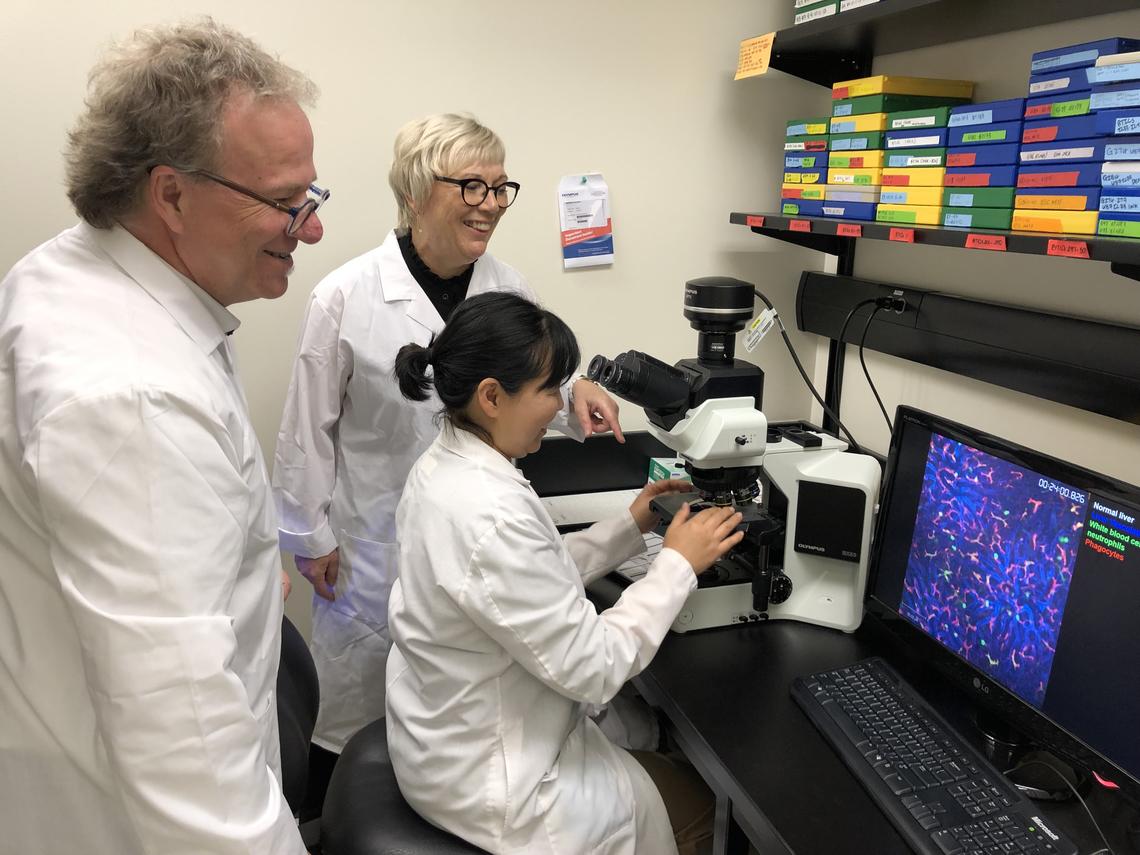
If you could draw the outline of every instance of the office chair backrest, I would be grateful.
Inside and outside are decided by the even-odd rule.
[[[277,681],[277,702],[282,764],[282,785],[287,802],[296,817],[306,797],[310,743],[316,720],[320,697],[317,673],[306,642],[294,625],[287,618],[283,618],[281,657]]]

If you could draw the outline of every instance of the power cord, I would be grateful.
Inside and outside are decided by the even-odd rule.
[[[1010,769],[1002,774],[1008,775],[1030,766],[1042,766],[1053,772],[1073,793],[1089,817],[1101,840],[1105,844],[1103,848],[1096,851],[1091,855],[1113,855],[1113,851],[1103,831],[1096,820],[1087,804],[1074,785],[1058,770],[1048,763],[1038,760],[1029,760]]]
[[[839,418],[838,414],[827,405],[814,386],[802,364],[798,355],[787,334],[786,329],[779,314],[770,300],[754,286],[754,293],[774,315],[775,319],[779,326],[781,336],[802,378],[816,400],[827,414],[833,419],[851,443],[852,450],[858,453],[862,453],[862,448]]]
[[[883,305],[876,303],[875,307],[870,314],[864,327],[859,343],[858,351],[859,359],[864,375],[888,427],[888,432],[893,434],[893,425],[881,398],[871,378],[864,356],[864,347],[866,338],[872,322],[876,314],[884,309]]]
[[[857,302],[848,312],[841,325],[839,334],[836,340],[840,348],[844,347],[844,338],[848,327],[851,321],[860,308],[877,303],[874,297]],[[833,396],[836,406],[836,410],[840,409],[841,396],[842,390],[840,382],[837,379],[832,389]]]

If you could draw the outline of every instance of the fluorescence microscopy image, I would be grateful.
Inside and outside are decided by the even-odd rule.
[[[1031,703],[1039,707],[1044,699],[1085,517],[1087,496],[1079,491],[1047,481],[1034,472],[935,433],[928,453],[899,612],[921,629]]]

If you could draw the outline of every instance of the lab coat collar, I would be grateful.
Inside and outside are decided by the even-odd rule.
[[[383,298],[386,303],[401,301],[407,303],[405,311],[410,319],[418,323],[434,335],[442,330],[444,322],[426,294],[416,281],[403,258],[397,239],[395,229],[388,234],[378,251],[376,259],[378,278]]]
[[[454,426],[445,419],[438,438],[434,441],[444,449],[485,468],[505,475],[520,483],[529,485],[529,481],[515,465],[498,451],[471,432]]]
[[[163,307],[187,334],[193,340],[208,354],[214,351],[227,335],[231,334],[240,324],[237,318],[190,279],[177,271],[119,224],[109,229],[97,229],[82,222],[79,227],[91,241],[102,248],[118,266]]]

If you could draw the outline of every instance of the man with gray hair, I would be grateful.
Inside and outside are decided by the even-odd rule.
[[[313,84],[243,36],[209,21],[139,32],[110,52],[92,73],[86,110],[71,134],[67,154],[68,194],[83,221],[24,256],[0,287],[0,560],[0,830],[6,849],[22,853],[303,853],[301,837],[281,791],[275,697],[282,608],[275,514],[263,462],[234,366],[229,336],[239,324],[227,305],[285,293],[297,242],[316,243],[323,233],[316,211],[329,194],[316,186],[311,128],[300,105],[314,100]]]

